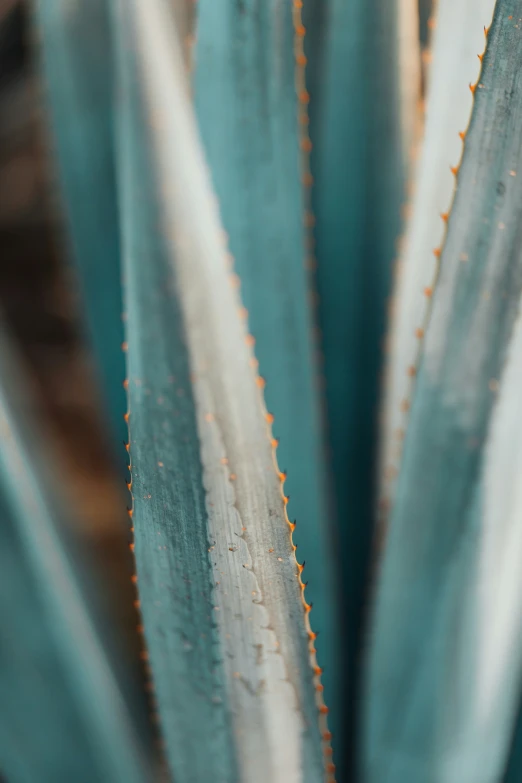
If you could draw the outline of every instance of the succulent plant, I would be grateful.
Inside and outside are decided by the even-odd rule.
[[[133,680],[120,659],[89,568],[63,518],[75,512],[65,502],[41,426],[33,420],[16,348],[4,326],[0,348],[0,501],[4,539],[1,611],[8,644],[0,646],[4,718],[0,732],[0,769],[10,783],[174,780],[178,783],[333,783],[514,783],[522,776],[520,707],[522,616],[518,574],[522,542],[519,496],[522,254],[521,235],[522,3],[512,0],[382,0],[60,0],[35,0],[33,20],[64,213],[104,405],[108,447],[128,485],[136,606],[154,712],[148,721]],[[160,724],[161,750],[152,749],[150,721]]]

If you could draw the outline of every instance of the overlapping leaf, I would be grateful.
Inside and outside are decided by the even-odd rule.
[[[517,585],[522,537],[517,470],[520,460],[520,324],[518,318],[522,288],[522,247],[519,234],[522,215],[520,124],[522,120],[522,90],[519,75],[522,58],[522,41],[519,4],[513,0],[499,0],[489,37],[457,185],[412,411],[401,472],[379,581],[370,648],[362,777],[364,783],[426,780],[435,783],[494,783],[503,774],[515,719],[520,681],[522,610]]]
[[[419,20],[419,30],[420,40],[423,47],[427,47],[429,39],[429,21],[435,11],[434,7],[439,0],[417,0],[418,4]]]
[[[380,497],[389,506],[393,501],[396,478],[399,469],[403,435],[408,420],[411,391],[420,348],[429,313],[431,291],[437,280],[438,254],[445,230],[445,220],[450,209],[455,180],[452,168],[458,166],[462,151],[462,140],[459,135],[465,131],[469,122],[472,100],[469,84],[476,81],[480,66],[477,56],[484,48],[483,28],[490,24],[495,0],[440,0],[432,47],[432,62],[429,73],[424,139],[415,182],[410,220],[399,259],[391,322],[390,350],[387,372],[387,387],[385,395]]]
[[[368,576],[374,513],[375,442],[385,316],[406,177],[405,141],[415,134],[402,126],[403,117],[414,117],[414,112],[403,110],[402,99],[412,94],[401,82],[401,64],[409,59],[407,51],[399,57],[399,4],[388,0],[333,1],[305,3],[307,78],[309,83],[314,199],[319,314],[324,358],[325,384],[334,495],[342,554],[346,632],[345,657],[345,702],[354,715],[355,687]],[[349,727],[346,747],[354,733]]]
[[[180,780],[316,781],[323,778],[325,765],[319,719],[322,701],[314,668],[313,636],[309,630],[278,470],[275,465],[268,420],[264,412],[236,289],[237,280],[227,268],[227,254],[193,119],[180,43],[172,23],[172,9],[159,0],[146,5],[115,3],[115,27],[119,40],[119,164],[124,252],[134,536],[140,598],[164,736],[172,774]]]
[[[50,110],[53,139],[51,147],[56,153],[63,204],[72,251],[80,281],[88,328],[94,349],[96,364],[116,454],[125,455],[120,445],[126,434],[122,417],[125,410],[125,399],[122,386],[125,369],[121,347],[123,336],[119,233],[114,164],[112,50],[107,0],[94,0],[74,2],[67,0],[34,0],[41,57],[44,75],[44,93]]]
[[[112,782],[127,780],[139,783],[148,780],[134,723],[112,669],[85,598],[78,572],[79,561],[64,532],[64,512],[53,489],[56,479],[48,465],[48,455],[31,418],[24,391],[24,382],[2,326],[0,341],[0,527],[2,535],[0,609],[3,636],[0,648],[0,689],[2,708],[0,727],[0,755],[2,771],[11,783],[27,783],[37,780],[53,783],[70,780],[90,782],[94,780]]]
[[[307,96],[304,68],[300,58],[305,35],[298,3],[250,0],[240,6],[232,0],[203,0],[198,5],[197,37],[194,52],[194,93],[198,121],[236,272],[240,278],[242,299],[248,311],[248,326],[256,341],[256,353],[266,385],[267,409],[275,416],[274,431],[279,440],[278,461],[289,472],[284,491],[289,495],[288,513],[298,522],[295,537],[301,561],[305,560],[308,597],[314,604],[313,626],[320,635],[317,642],[320,665],[325,668],[324,685],[335,728],[340,727],[337,683],[341,675],[337,569],[333,540],[335,526],[327,491],[323,434],[321,430],[319,394],[309,288],[310,262],[307,199],[310,189],[305,121]]]

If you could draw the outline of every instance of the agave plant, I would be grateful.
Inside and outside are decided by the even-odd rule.
[[[3,719],[0,735],[0,768],[9,782],[174,780],[180,783],[333,783],[516,783],[522,775],[520,701],[522,650],[520,450],[522,335],[518,312],[522,289],[521,237],[522,3],[516,0],[372,0],[197,0],[35,0],[34,30],[64,213],[105,408],[108,447],[128,485],[136,602],[152,711],[149,722],[110,637],[110,619],[93,595],[92,576],[65,521],[70,516],[41,427],[33,419],[15,347],[4,326],[0,348],[0,503],[2,510],[4,586],[0,604],[7,643],[0,648]],[[159,725],[160,750],[150,741],[148,722]]]

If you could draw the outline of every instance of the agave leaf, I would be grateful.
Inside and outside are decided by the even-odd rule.
[[[418,0],[419,35],[422,48],[426,48],[428,46],[430,34],[430,19],[433,15],[435,10],[434,7],[442,0]]]
[[[120,173],[128,344],[128,376],[135,556],[146,638],[156,683],[159,711],[172,773],[176,780],[318,781],[325,775],[318,708],[323,704],[314,679],[314,654],[279,476],[244,323],[239,316],[238,280],[229,273],[222,231],[197,136],[180,44],[173,25],[172,8],[161,0],[144,3],[115,2],[115,29],[119,37]]]
[[[73,256],[77,265],[89,330],[115,447],[122,454],[121,444],[126,435],[122,417],[125,410],[125,398],[122,386],[125,375],[125,364],[121,349],[123,337],[119,233],[113,149],[113,120],[112,49],[107,0],[34,0],[42,63],[63,201]]]
[[[338,724],[338,684],[340,672],[336,566],[332,544],[334,527],[326,486],[324,444],[321,430],[320,407],[310,305],[306,212],[310,191],[308,153],[300,148],[309,138],[299,120],[306,116],[307,97],[303,66],[295,60],[302,48],[300,11],[289,2],[249,0],[240,6],[233,0],[200,0],[198,7],[194,86],[197,117],[229,245],[241,283],[242,300],[248,311],[248,325],[256,341],[256,353],[266,385],[265,396],[268,409],[275,417],[274,430],[279,440],[278,462],[289,470],[285,490],[289,497],[288,514],[298,522],[295,538],[301,560],[305,560],[309,599],[314,603],[314,630],[318,632],[318,658],[325,671],[324,681],[326,700],[331,710],[334,735]]]
[[[363,761],[363,781],[385,783],[426,780],[435,783],[495,783],[503,771],[515,720],[520,681],[522,610],[517,584],[522,540],[518,475],[520,463],[520,409],[521,325],[516,323],[522,288],[522,248],[520,236],[522,204],[520,124],[522,120],[522,86],[518,77],[522,60],[522,43],[519,2],[503,0],[497,4],[461,164],[414,400],[402,467],[377,592],[369,659]]]
[[[100,640],[92,615],[85,602],[73,549],[64,536],[63,511],[53,491],[53,478],[49,470],[49,457],[34,427],[29,428],[30,417],[24,393],[26,382],[16,363],[2,326],[0,346],[0,525],[2,533],[0,611],[3,639],[0,649],[0,688],[2,707],[0,726],[0,754],[2,769],[11,783],[38,781],[134,781],[138,783],[147,779],[135,727]]]
[[[398,266],[391,327],[390,349],[384,411],[383,443],[381,457],[381,499],[389,506],[393,501],[396,477],[400,464],[403,434],[407,423],[412,382],[419,355],[419,341],[426,326],[430,302],[429,295],[436,281],[438,270],[438,256],[434,255],[443,241],[446,216],[450,208],[456,178],[450,168],[457,166],[461,155],[462,141],[459,135],[468,125],[472,102],[469,84],[476,81],[480,66],[477,56],[484,48],[484,25],[490,24],[495,0],[440,0],[433,37],[432,54],[429,76],[424,140],[418,169],[409,225]]]
[[[513,738],[508,762],[505,775],[504,774],[503,783],[518,783],[521,777],[522,769],[522,712],[519,707],[515,732]]]
[[[406,93],[401,82],[401,66],[409,57],[398,55],[399,35],[398,3],[378,0],[351,2],[336,0],[305,4],[308,47],[312,152],[318,290],[320,299],[319,318],[323,341],[327,407],[335,505],[338,513],[340,545],[343,557],[345,611],[348,640],[345,650],[344,669],[348,690],[343,701],[354,709],[356,674],[372,537],[376,415],[386,303],[400,220],[406,170],[404,159],[405,143],[401,126],[402,117],[410,114],[401,108],[401,99]],[[406,138],[414,135],[410,129],[405,129]]]

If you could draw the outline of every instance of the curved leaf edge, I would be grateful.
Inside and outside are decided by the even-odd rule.
[[[287,474],[279,468],[277,457],[278,440],[274,436],[272,428],[276,417],[267,410],[263,391],[267,383],[259,371],[259,363],[254,353],[255,338],[247,329],[248,310],[242,305],[237,310],[239,328],[246,332],[245,339],[250,355],[250,363],[258,390],[260,410],[266,423],[266,434],[272,450],[273,469],[280,482],[280,492],[284,510],[284,518],[288,528],[291,548],[294,554],[303,610],[305,632],[308,638],[309,663],[313,674],[320,735],[322,742],[326,783],[335,783],[335,766],[332,761],[333,751],[331,742],[332,735],[328,727],[328,708],[324,700],[321,679],[322,669],[318,663],[315,642],[317,635],[312,629],[309,616],[313,605],[307,602],[305,595],[306,583],[302,577],[306,563],[300,564],[295,555],[297,547],[292,540],[297,523],[290,520],[287,510],[289,497],[285,495],[284,486]],[[303,183],[306,204],[304,220],[307,235],[311,237],[314,221],[311,205],[311,182],[310,159],[311,143],[306,124],[308,99],[304,75],[306,62],[303,46],[305,31],[301,14],[302,0],[293,0],[293,16],[295,35],[296,65],[296,88],[298,99],[298,118],[301,130],[301,140]],[[128,465],[130,480],[127,485],[131,498],[131,507],[127,510],[131,523],[130,532],[134,539],[134,528],[132,524],[134,505],[134,497],[132,489],[132,459],[130,446],[132,430],[130,396],[128,390],[129,383],[128,360],[127,363],[127,376],[123,384],[127,398],[127,411],[123,417],[128,429],[128,438],[125,446],[130,457]],[[226,257],[231,264],[225,272],[232,288],[239,289],[241,282],[233,267],[233,257],[227,246],[228,239],[224,231]],[[138,597],[134,605],[140,613],[139,586],[135,560],[132,584],[137,585]],[[153,720],[158,723],[161,733],[161,714],[153,712]],[[307,256],[309,268],[314,269],[313,252]],[[142,659],[148,660],[145,638]],[[128,353],[128,341],[122,345],[124,353]],[[154,672],[148,668],[152,683],[154,679]],[[192,40],[184,40],[185,47],[190,46]],[[128,545],[134,553],[134,540]],[[138,625],[139,629],[143,632],[143,625]]]
[[[387,526],[393,503],[390,497],[399,478],[403,449],[409,420],[408,416],[415,392],[415,383],[418,370],[422,361],[425,339],[431,319],[434,295],[440,276],[442,258],[448,234],[448,229],[452,214],[458,187],[458,176],[465,152],[467,135],[471,124],[475,102],[475,92],[481,82],[484,66],[484,58],[487,49],[489,28],[484,25],[485,47],[482,53],[477,55],[481,63],[480,69],[476,82],[469,85],[473,99],[466,128],[458,133],[462,146],[460,159],[450,170],[454,177],[454,185],[448,209],[439,216],[444,225],[444,232],[440,244],[432,251],[435,258],[435,263],[432,280],[422,293],[425,303],[424,315],[415,330],[415,335],[418,341],[417,349],[412,363],[404,370],[410,378],[408,393],[398,404],[403,415],[403,426],[388,437],[394,438],[397,457],[393,463],[386,464],[390,454],[385,451],[386,443],[381,444],[380,468],[381,480],[378,503],[376,538],[379,548],[383,545]],[[390,305],[388,339],[393,339],[394,325],[393,305],[396,294],[396,279]],[[386,385],[381,414],[381,428],[385,433],[386,425]],[[399,272],[401,260],[399,258],[395,275]],[[404,243],[407,239],[407,226],[403,238]]]

